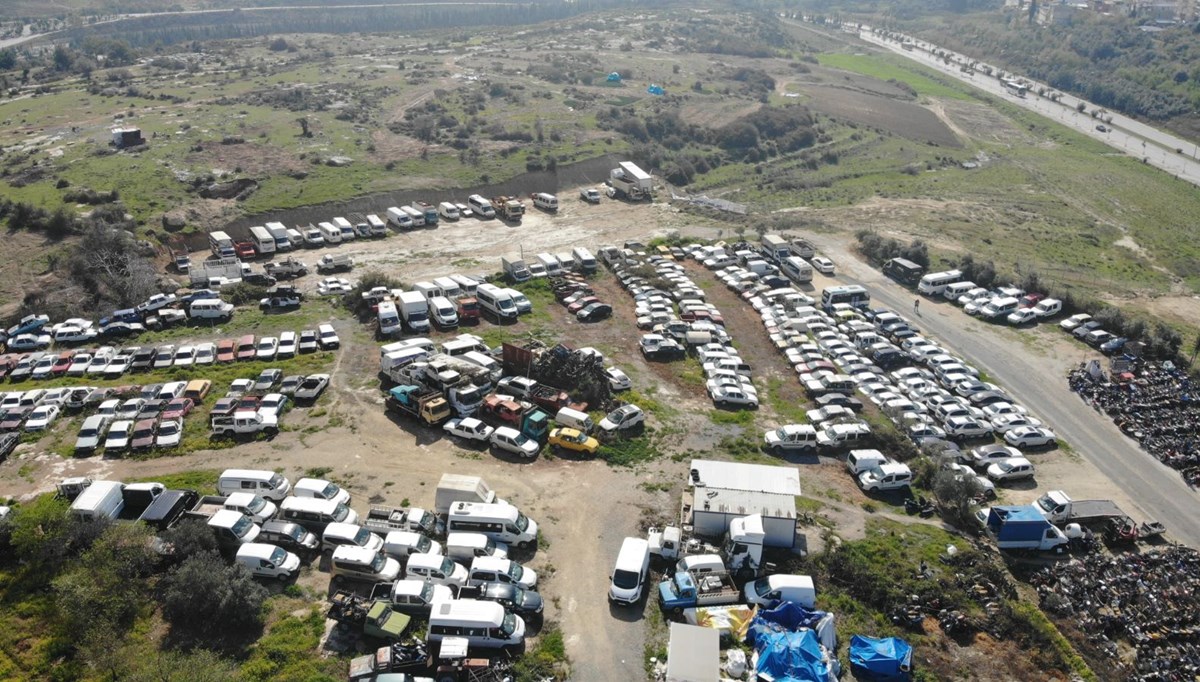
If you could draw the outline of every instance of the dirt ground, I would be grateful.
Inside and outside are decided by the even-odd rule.
[[[675,519],[690,455],[728,456],[716,445],[726,436],[760,439],[762,430],[784,422],[767,397],[752,426],[732,426],[711,423],[712,405],[700,388],[682,381],[676,366],[645,363],[637,351],[632,301],[611,276],[601,276],[594,285],[599,295],[614,306],[614,318],[600,324],[581,325],[553,305],[549,325],[566,343],[597,346],[632,377],[636,388],[671,404],[678,414],[671,425],[680,435],[664,446],[666,455],[636,468],[612,468],[604,462],[544,456],[531,463],[519,463],[486,451],[461,449],[436,432],[385,414],[375,378],[378,346],[365,333],[345,333],[331,390],[320,403],[340,425],[320,430],[283,431],[275,440],[143,461],[92,459],[62,460],[34,445],[0,466],[0,489],[18,497],[49,490],[64,476],[123,479],[152,477],[179,471],[233,467],[278,468],[294,479],[312,467],[332,467],[329,477],[347,486],[360,513],[371,504],[430,505],[437,480],[443,472],[481,475],[504,497],[522,508],[543,527],[544,543],[529,564],[543,576],[548,620],[562,624],[575,680],[641,679],[646,629],[643,613],[655,607],[652,599],[633,609],[610,609],[605,598],[608,572],[623,536],[643,535],[646,518]],[[672,232],[713,238],[722,226],[687,216],[664,204],[627,204],[608,200],[593,207],[564,192],[557,216],[531,210],[519,227],[467,219],[378,241],[361,240],[336,247],[359,261],[355,274],[376,268],[409,282],[457,272],[487,273],[499,270],[499,256],[565,251],[580,243],[591,247]],[[722,311],[739,348],[753,367],[761,395],[772,378],[779,380],[774,405],[804,405],[806,401],[782,355],[771,347],[755,312],[700,267],[690,262],[686,268]],[[861,508],[866,501],[836,459],[814,457],[799,462],[805,495],[816,499],[842,539],[861,538],[868,513]],[[1055,452],[1037,456],[1039,488],[1070,487],[1074,495],[1113,497],[1114,485],[1072,452]],[[1045,350],[1028,353],[1032,369],[1056,377],[1077,361],[1078,350],[1052,337]],[[813,235],[820,247],[845,272],[866,275],[871,271],[851,255],[844,236]],[[1034,487],[1005,490],[1005,502],[1025,502],[1034,496]],[[321,590],[328,580],[315,564],[301,582]],[[820,550],[819,532],[807,533],[802,545],[810,551]],[[817,274],[810,294],[837,281]],[[344,319],[337,324],[350,332],[356,323]],[[301,284],[311,287],[317,278],[311,274]],[[962,314],[938,308],[934,314]],[[299,423],[304,411],[291,413]],[[315,262],[314,252],[300,256]]]
[[[814,110],[851,121],[890,131],[903,137],[949,147],[961,147],[962,143],[950,128],[931,111],[919,105],[837,87],[809,86],[805,92],[810,96],[806,103]]]

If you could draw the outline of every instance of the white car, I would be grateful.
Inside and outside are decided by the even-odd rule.
[[[995,484],[986,477],[978,474],[967,465],[956,463],[951,463],[946,466],[950,470],[957,472],[956,479],[974,481],[980,491],[986,498],[990,499],[996,497]]]
[[[322,350],[330,350],[340,348],[340,340],[333,326],[329,324],[322,324],[318,326],[318,344]]]
[[[173,361],[173,366],[180,367],[186,367],[194,365],[196,354],[196,347],[189,345],[179,346],[175,353]]]
[[[982,408],[985,416],[989,421],[997,417],[1004,415],[1023,415],[1027,413],[1024,407],[1011,403],[1002,401],[987,405]]]
[[[133,398],[125,401],[121,404],[115,415],[117,419],[124,420],[133,420],[145,405],[147,399],[141,398]]]
[[[176,296],[173,294],[156,294],[147,299],[144,303],[140,304],[136,308],[138,312],[145,313],[154,311],[172,304],[176,302]]]
[[[1023,457],[1013,457],[991,464],[987,469],[987,477],[994,481],[1010,481],[1033,477],[1035,473],[1033,464]]]
[[[47,429],[59,414],[60,410],[59,405],[40,405],[32,410],[26,420],[23,427],[25,432],[40,431]]]
[[[1054,444],[1058,438],[1053,432],[1043,427],[1021,426],[1010,430],[1004,434],[1005,442],[1016,447],[1034,447]]]
[[[628,404],[615,409],[603,418],[599,424],[600,432],[607,434],[611,434],[645,424],[645,413],[636,405]]]
[[[632,388],[632,383],[629,377],[621,370],[615,367],[609,367],[605,369],[605,374],[610,385],[611,390],[616,391],[628,390]]]
[[[828,258],[818,256],[812,258],[810,262],[813,268],[819,272],[828,275],[835,275],[835,264]]]
[[[66,372],[66,376],[83,376],[86,372],[89,365],[92,359],[92,353],[81,352],[76,354],[72,357],[72,361]]]
[[[306,376],[296,389],[294,395],[297,400],[315,400],[325,390],[329,383],[330,377],[328,374],[314,374]]]
[[[114,356],[105,368],[102,375],[107,378],[117,378],[123,375],[131,369],[132,358],[131,354],[122,353]]]
[[[470,418],[452,419],[442,427],[447,434],[467,440],[486,442],[490,440],[495,429],[476,418]]]
[[[1086,313],[1080,313],[1067,318],[1059,323],[1060,328],[1067,331],[1071,331],[1083,324],[1091,320],[1092,316]]]
[[[104,442],[104,448],[106,451],[117,451],[127,449],[134,424],[132,420],[120,420],[113,423],[108,432]]]
[[[174,360],[175,350],[175,345],[168,344],[159,347],[154,357],[152,364],[152,369],[163,369],[172,366]]]
[[[994,431],[1002,434],[1016,428],[1025,427],[1039,427],[1043,425],[1038,419],[1020,414],[1007,414],[996,416],[990,420]]]
[[[283,331],[279,337],[279,343],[277,353],[278,358],[286,358],[295,357],[297,350],[297,334],[293,331]]]
[[[1031,308],[1022,308],[1009,314],[1006,319],[1009,324],[1016,326],[1027,324],[1031,324],[1037,321],[1039,315]]]
[[[980,422],[969,416],[958,415],[947,418],[944,423],[945,432],[952,438],[970,439],[988,437],[993,433],[990,424]]]
[[[110,347],[103,347],[94,354],[86,370],[86,374],[97,375],[102,375],[115,354],[114,350]]]
[[[778,455],[785,452],[800,451],[815,451],[817,447],[816,436],[816,431],[810,424],[788,424],[764,434],[764,448]]]
[[[178,446],[181,440],[183,429],[183,424],[182,420],[168,420],[160,422],[155,442],[156,446],[162,448],[168,448]]]
[[[499,427],[494,430],[490,438],[491,445],[498,449],[512,453],[525,458],[531,458],[536,457],[541,445],[536,441],[529,438],[515,429],[508,427]]]
[[[209,342],[197,344],[194,364],[199,365],[210,365],[215,362],[216,354],[216,344]]]
[[[717,386],[709,390],[709,394],[714,403],[720,407],[729,407],[733,406],[742,407],[748,407],[752,409],[757,409],[758,405],[757,396],[748,393],[738,388],[727,386]]]
[[[51,370],[57,362],[58,356],[48,354],[39,359],[34,365],[30,375],[32,379],[45,379],[51,375]]]
[[[279,343],[275,337],[266,336],[261,338],[258,342],[256,348],[256,359],[269,361],[274,359],[278,351]]]
[[[274,415],[277,419],[280,415],[288,400],[287,396],[281,393],[269,393],[264,395],[259,405],[258,412],[264,415]]]
[[[49,334],[22,334],[7,341],[7,348],[11,351],[27,351],[38,350],[47,348],[51,344],[52,338]]]

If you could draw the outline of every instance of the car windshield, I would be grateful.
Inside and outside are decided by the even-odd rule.
[[[333,521],[341,522],[346,519],[350,510],[346,505],[339,503],[336,506],[332,515]]]
[[[247,534],[253,525],[252,521],[249,517],[242,515],[237,522],[235,522],[231,529],[235,536],[241,537]]]
[[[82,438],[94,438],[97,434],[97,429],[93,428],[86,428],[81,430],[79,437]]]
[[[500,627],[500,631],[504,636],[506,638],[511,637],[515,631],[516,618],[512,613],[507,613],[502,622]]]
[[[998,464],[998,468],[1003,472],[1007,472],[1011,471],[1015,466],[1011,464],[1006,462],[1002,462]]]
[[[282,548],[276,547],[269,560],[274,566],[280,566],[286,561],[286,552]]]
[[[455,566],[453,561],[449,558],[445,558],[441,564],[439,568],[440,572],[445,576],[449,576],[453,575]]]
[[[382,573],[386,564],[386,557],[381,553],[377,552],[373,560],[370,565],[374,573]]]
[[[639,574],[628,570],[616,570],[613,574],[612,581],[614,586],[623,589],[631,589],[637,586],[639,581]]]
[[[771,590],[769,577],[764,577],[757,580],[753,583],[753,589],[756,595],[761,596]]]
[[[365,528],[360,528],[354,538],[354,543],[360,546],[367,546],[371,537],[371,531]]]
[[[522,513],[518,513],[515,522],[517,529],[522,532],[526,531],[529,525],[529,521],[527,517]]]
[[[246,506],[248,510],[254,513],[260,512],[266,506],[266,502],[261,496],[254,496]]]
[[[328,483],[321,491],[320,496],[326,499],[331,499],[337,496],[341,489],[336,484]]]
[[[434,592],[433,583],[429,582],[424,582],[419,596],[424,603],[431,603],[433,600]]]

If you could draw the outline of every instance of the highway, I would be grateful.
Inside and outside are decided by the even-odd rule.
[[[1098,105],[1064,93],[1057,103],[1034,94],[1038,88],[1055,89],[1017,74],[1012,74],[1028,85],[1031,92],[1023,98],[1009,92],[997,78],[978,72],[962,73],[961,66],[980,61],[917,39],[911,39],[917,46],[912,50],[904,50],[898,43],[885,40],[864,27],[858,36],[864,41],[891,51],[1016,105],[1035,112],[1106,144],[1137,159],[1144,159],[1147,163],[1194,184],[1200,185],[1200,147],[1195,143],[1114,112],[1105,113],[1105,119],[1112,118],[1112,123],[1103,122],[1108,132],[1096,130],[1101,121],[1076,111],[1076,106],[1082,102],[1088,111],[1099,109]],[[951,57],[951,65],[931,53],[941,49]]]
[[[1013,342],[1009,334],[992,334],[976,323],[968,324],[965,315],[947,305],[923,299],[920,316],[910,314],[915,294],[863,263],[854,261],[838,238],[810,235],[823,253],[842,253],[838,261],[842,270],[837,277],[838,283],[860,284],[871,292],[874,304],[888,307],[909,318],[922,330],[987,374],[1042,420],[1082,457],[1091,463],[1136,502],[1140,510],[1128,510],[1138,521],[1157,520],[1165,524],[1172,539],[1200,549],[1200,517],[1196,494],[1183,480],[1178,472],[1160,463],[1122,434],[1108,417],[1095,411],[1069,389],[1065,374],[1048,376],[1031,370],[1029,351],[1023,344]]]

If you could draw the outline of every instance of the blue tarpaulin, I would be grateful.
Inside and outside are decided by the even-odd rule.
[[[818,623],[825,617],[826,613],[822,611],[809,610],[792,602],[784,602],[774,609],[758,612],[751,623],[746,638],[747,643],[754,647],[757,638],[773,632],[788,631],[794,631],[800,629],[815,629]]]
[[[815,633],[809,629],[798,632],[781,632],[762,634],[757,640],[758,659],[756,669],[757,674],[778,682],[828,682],[834,678],[831,672]]]
[[[910,679],[912,648],[906,641],[898,638],[884,638],[880,639],[854,635],[851,640],[849,648],[851,670],[859,679],[880,682],[905,682]]]
[[[665,89],[660,86],[655,84],[651,84],[647,89],[647,93],[654,95],[665,95]]]
[[[614,71],[610,73],[607,77],[607,82],[616,82],[618,83],[622,81],[622,79],[619,73]]]

